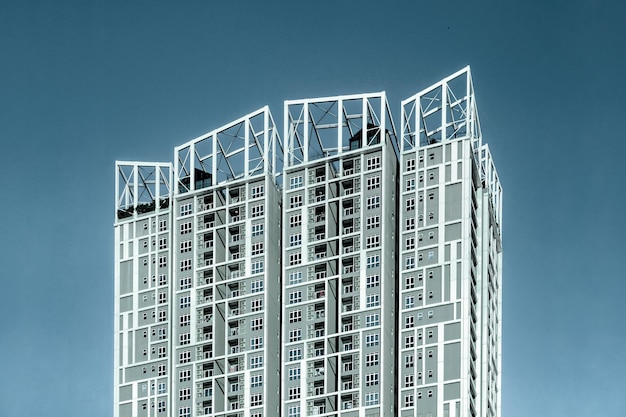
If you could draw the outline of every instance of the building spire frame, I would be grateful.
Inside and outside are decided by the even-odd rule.
[[[440,142],[464,138],[468,137],[472,139],[472,147],[474,151],[478,150],[482,143],[482,138],[470,68],[468,65],[462,69],[412,96],[402,101],[401,106],[402,121],[401,128],[401,147],[402,152]]]

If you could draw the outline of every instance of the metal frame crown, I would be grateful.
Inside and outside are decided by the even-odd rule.
[[[481,145],[482,139],[472,80],[469,65],[459,71],[447,77],[407,99],[402,101],[402,115],[401,140],[402,152],[440,142],[468,137],[472,139],[472,147],[475,152]]]

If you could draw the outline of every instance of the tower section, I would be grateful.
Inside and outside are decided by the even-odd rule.
[[[396,136],[385,93],[367,94],[286,101],[284,116],[285,159],[283,197],[283,307],[282,390],[282,415],[292,417],[311,415],[355,416],[392,416],[394,411],[394,373],[396,257],[396,177],[397,171]]]
[[[169,361],[171,328],[171,267],[172,257],[170,228],[172,223],[171,202],[172,169],[170,163],[116,162],[115,188],[116,196],[114,232],[115,240],[114,256],[115,292],[114,315],[114,416],[167,416],[167,408],[171,402],[171,365]]]
[[[397,393],[400,416],[434,417],[439,416],[500,416],[501,250],[500,220],[501,216],[501,188],[487,147],[482,141],[470,71],[467,67],[402,102],[400,227],[401,267],[399,331],[397,342],[399,347]]]
[[[281,264],[280,238],[281,200],[277,185],[277,173],[281,169],[282,148],[270,111],[266,107],[175,148],[175,204],[173,208],[173,276],[173,381],[171,414],[179,417],[202,416],[256,417],[278,415],[280,323]]]

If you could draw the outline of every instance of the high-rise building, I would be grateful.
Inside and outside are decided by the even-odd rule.
[[[368,415],[394,415],[395,343],[396,229],[396,209],[398,157],[393,145],[397,142],[385,94],[377,93],[285,102],[285,159],[283,197],[283,281],[282,416],[319,415],[359,415],[359,410],[367,410]]]
[[[280,333],[281,250],[280,235],[281,198],[276,181],[278,157],[282,158],[278,136],[268,108],[264,108],[176,148],[174,165],[117,162],[116,285],[116,416],[150,416],[235,415],[260,416],[277,415],[279,411]]]
[[[400,230],[398,339],[398,364],[397,399],[400,416],[434,417],[475,416],[500,416],[501,324],[501,187],[487,145],[483,145],[469,68],[465,68],[402,102],[401,165],[399,208]]]
[[[482,142],[469,67],[402,102],[400,137],[396,132],[385,92],[285,101],[283,143],[267,107],[175,148],[174,163],[116,162],[115,279],[115,416],[204,416],[241,417],[322,415],[351,417],[399,416],[432,417],[500,416],[501,324],[501,187],[487,147]]]

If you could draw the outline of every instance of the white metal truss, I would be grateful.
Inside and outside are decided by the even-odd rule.
[[[472,141],[473,150],[477,151],[481,144],[481,133],[470,70],[468,66],[447,77],[407,99],[402,101],[402,111],[401,144],[403,152],[442,141],[470,137]]]
[[[156,163],[138,162],[116,161],[116,181],[115,185],[116,195],[116,209],[118,219],[129,217],[135,213],[139,213],[158,210],[169,205],[169,200],[171,195],[172,167],[170,163]]]
[[[216,184],[235,179],[244,178],[264,173],[269,173],[276,176],[282,172],[282,144],[268,106],[266,106],[256,111],[175,148],[175,156],[176,194],[184,193],[201,189]]]
[[[339,155],[348,151],[378,144],[387,139],[391,139],[393,146],[397,148],[397,139],[385,92],[337,96],[331,97],[285,101],[284,108],[285,168],[324,158]]]

